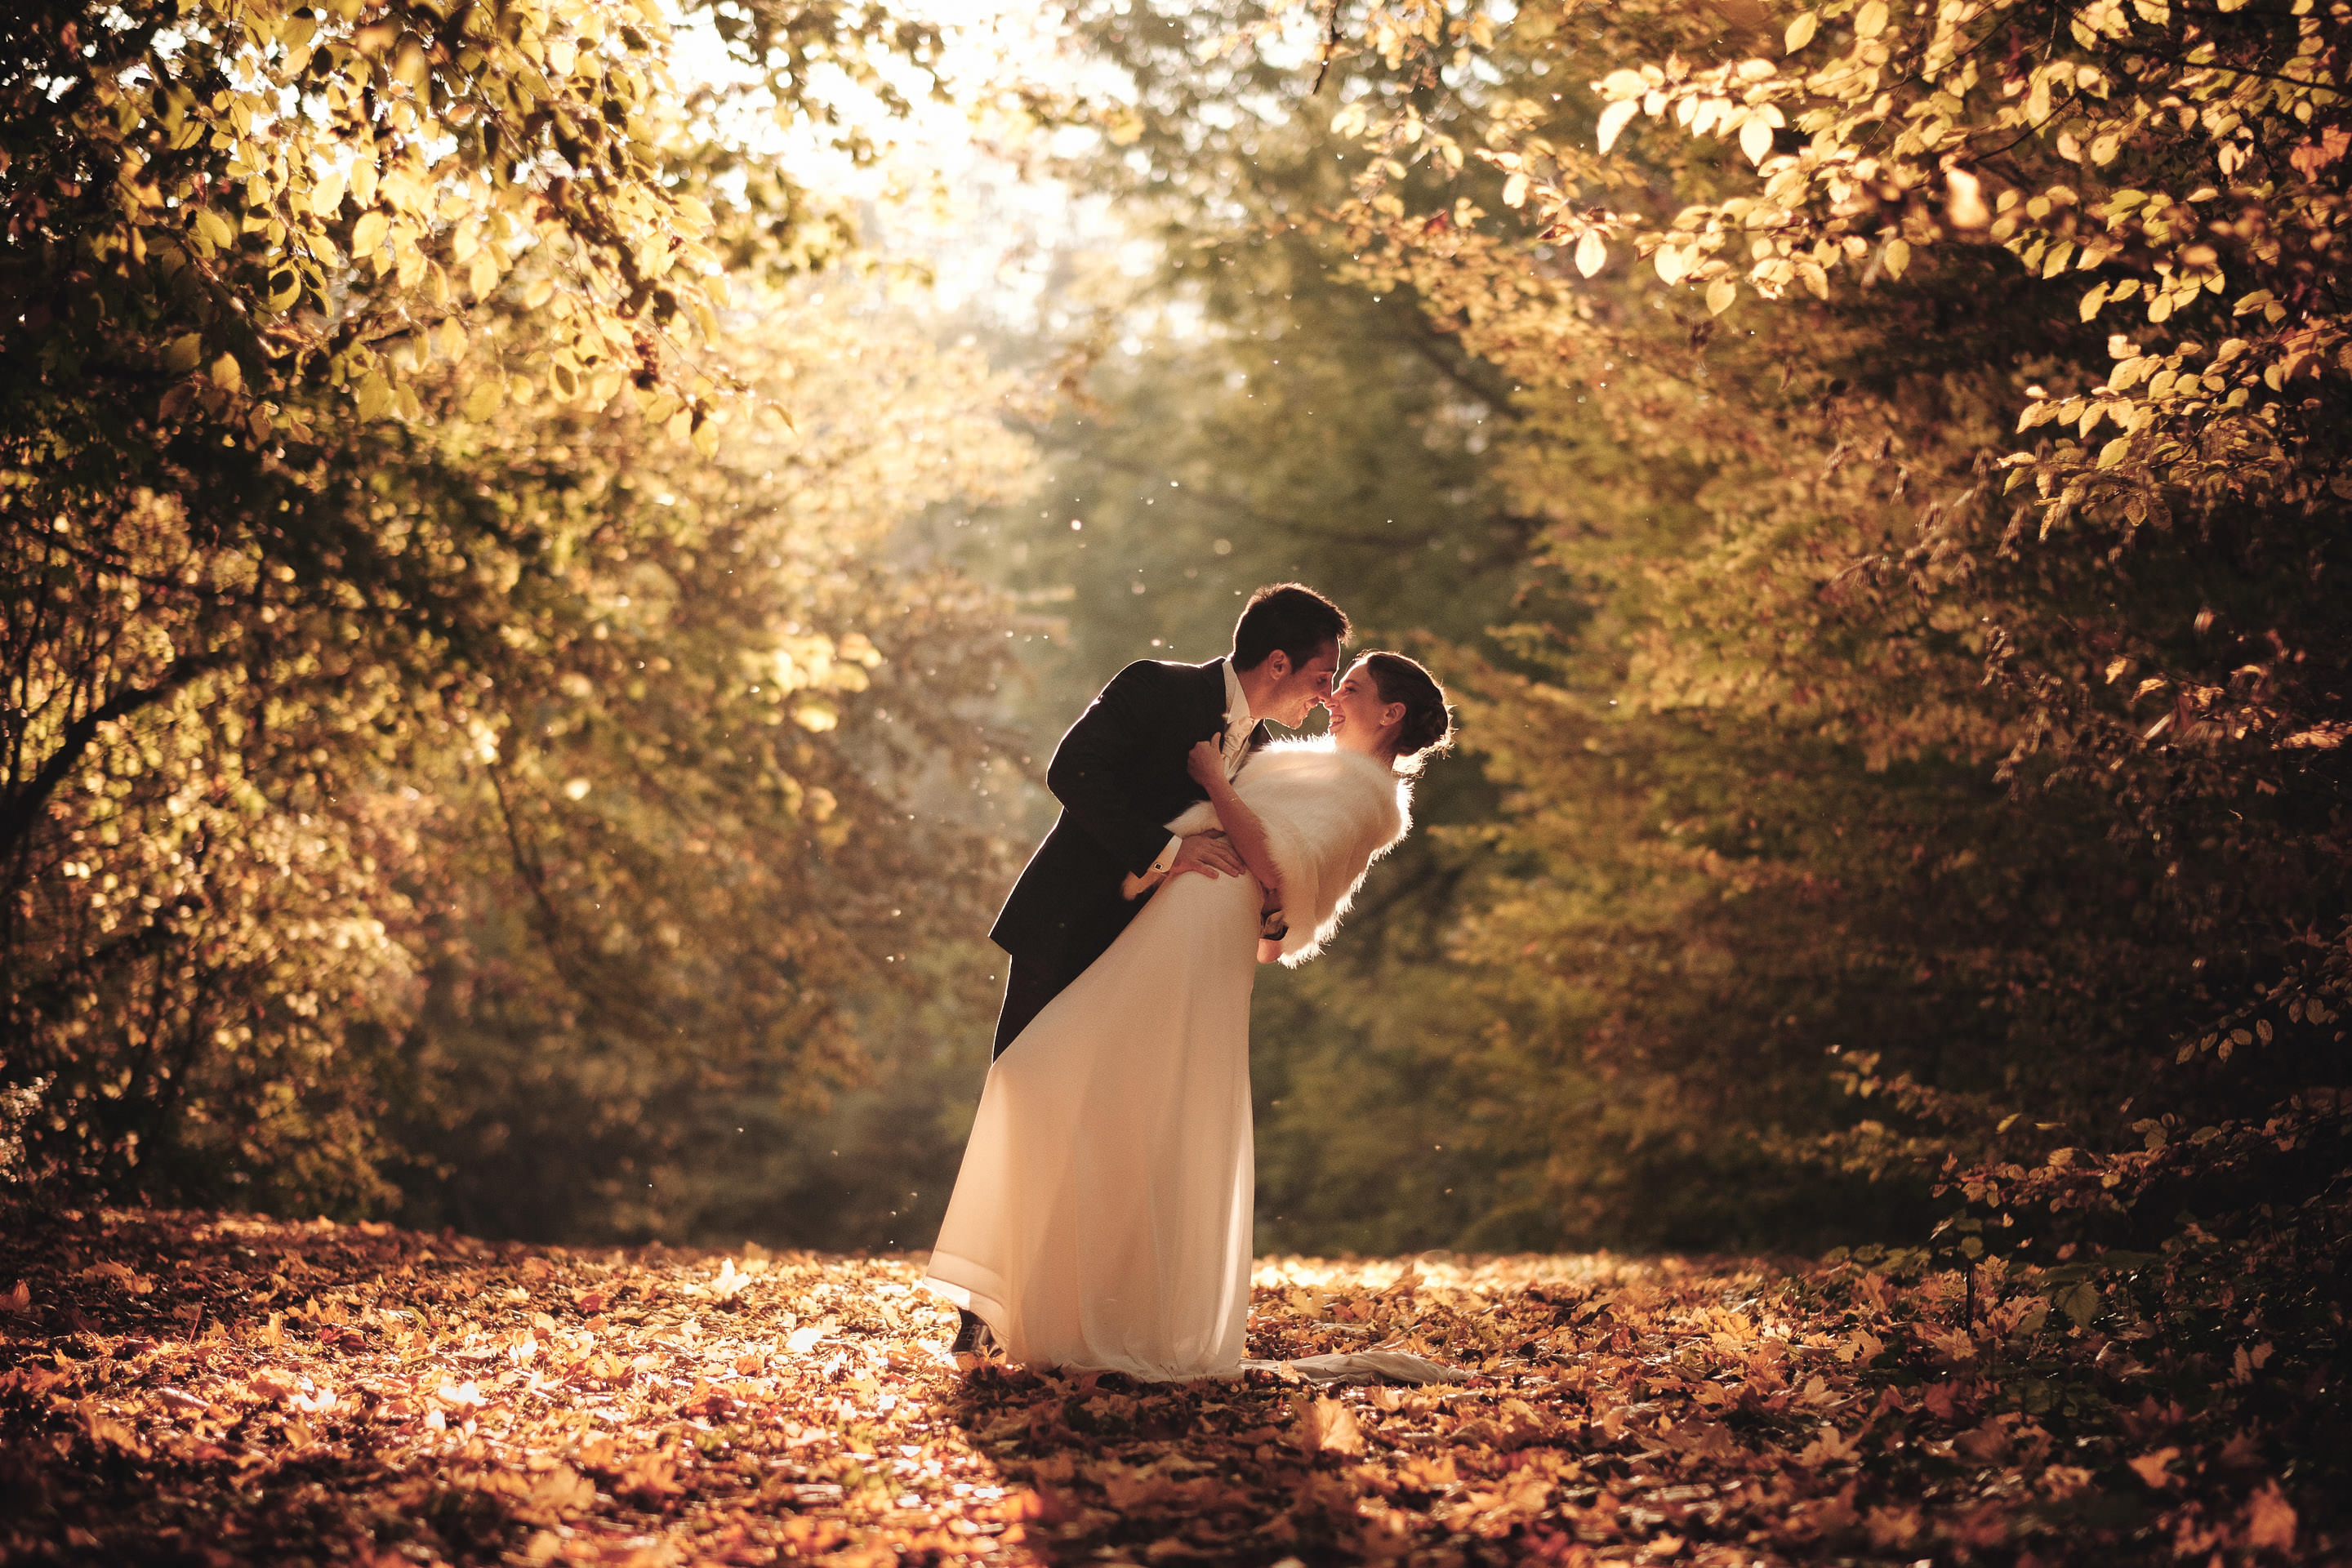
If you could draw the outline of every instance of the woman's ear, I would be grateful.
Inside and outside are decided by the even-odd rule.
[[[1381,722],[1383,727],[1392,724],[1400,724],[1407,712],[1407,705],[1401,703],[1390,703],[1383,709]]]

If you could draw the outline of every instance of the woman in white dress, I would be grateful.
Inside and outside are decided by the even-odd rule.
[[[1411,775],[1451,738],[1444,692],[1423,667],[1400,654],[1371,653],[1361,658],[1330,695],[1328,734],[1273,744],[1255,753],[1230,784],[1215,742],[1195,748],[1190,770],[1210,796],[1169,825],[1173,833],[1223,831],[1252,872],[1248,877],[1187,876],[1164,884],[1116,942],[1028,1025],[993,1064],[924,1284],[984,1321],[1003,1352],[1018,1363],[1119,1371],[1151,1380],[1234,1374],[1243,1358],[1252,1253],[1255,1179],[1247,1019],[1256,962],[1307,963],[1332,933],[1370,865],[1408,829]]]

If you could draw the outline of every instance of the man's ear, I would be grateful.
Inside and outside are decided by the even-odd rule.
[[[1268,675],[1277,681],[1286,679],[1292,671],[1291,662],[1286,652],[1278,648],[1270,653],[1261,667]]]

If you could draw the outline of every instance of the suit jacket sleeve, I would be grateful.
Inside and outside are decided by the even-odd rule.
[[[1147,871],[1171,840],[1168,827],[1137,809],[1121,783],[1122,774],[1181,716],[1172,709],[1177,695],[1163,667],[1146,661],[1130,665],[1113,679],[1062,739],[1047,769],[1046,783],[1071,819],[1108,851],[1121,867],[1133,875]]]

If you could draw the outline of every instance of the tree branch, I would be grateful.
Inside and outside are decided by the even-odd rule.
[[[173,660],[155,685],[121,690],[68,726],[58,745],[26,784],[0,802],[0,855],[11,854],[32,827],[49,798],[78,764],[103,724],[127,717],[176,693],[192,679],[228,662],[228,654],[218,650],[209,654],[184,656]]]

